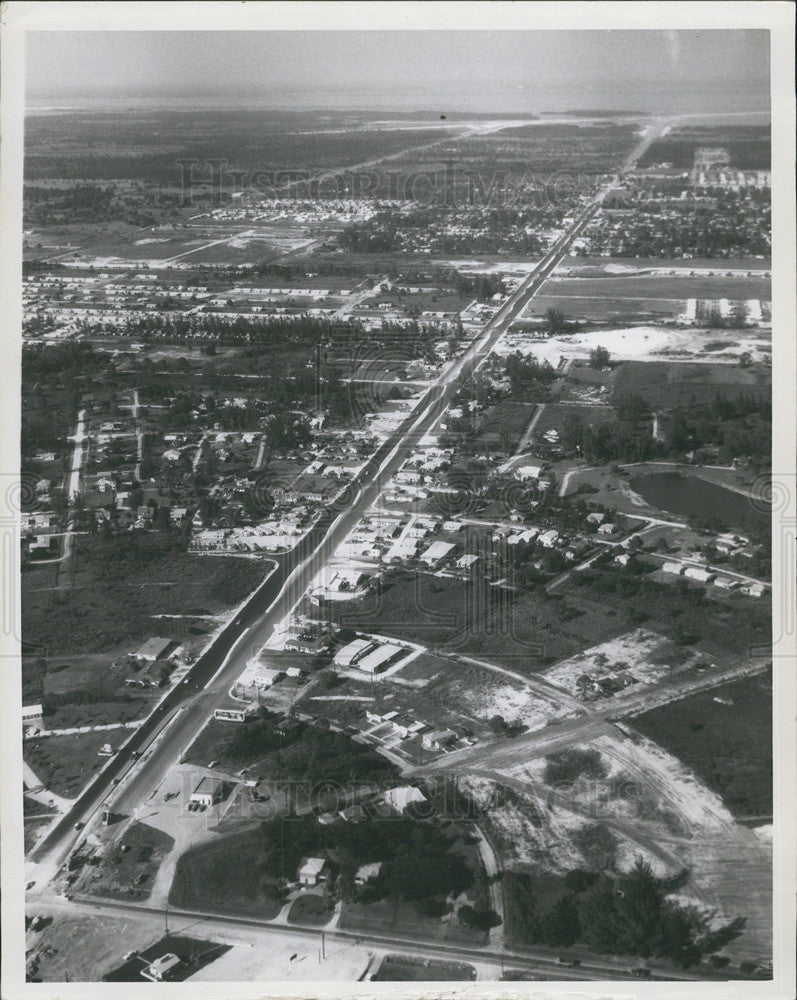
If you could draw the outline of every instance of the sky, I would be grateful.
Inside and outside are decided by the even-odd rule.
[[[26,48],[27,95],[30,105],[131,102],[256,104],[267,107],[525,112],[591,108],[656,111],[751,110],[768,107],[769,72],[767,32],[750,30],[650,31],[627,30],[595,31],[213,31],[88,31],[28,32]]]

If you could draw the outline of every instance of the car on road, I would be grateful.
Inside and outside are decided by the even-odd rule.
[[[74,823],[74,829],[78,831],[82,830],[85,826],[85,822],[81,821],[77,821],[79,822]]]
[[[138,954],[137,950],[133,950],[125,953],[122,958],[123,962],[127,962],[135,958]]]
[[[209,769],[214,768],[218,766],[219,762],[218,760],[212,760],[207,766]]]

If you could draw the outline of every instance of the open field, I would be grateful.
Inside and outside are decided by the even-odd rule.
[[[772,677],[762,675],[729,684],[708,692],[703,692],[636,717],[633,721],[633,727],[675,755],[691,768],[707,785],[721,796],[735,817],[770,817],[772,812]]]
[[[542,292],[546,296],[609,299],[663,299],[685,300],[689,298],[743,300],[754,299],[771,300],[771,281],[764,277],[728,276],[718,273],[711,276],[697,274],[693,276],[668,275],[658,276],[652,275],[638,276],[634,274],[595,278],[553,278],[544,283]]]
[[[225,557],[203,557],[176,550],[159,549],[150,536],[112,538],[104,542],[94,539],[85,545],[78,537],[72,562],[68,588],[54,590],[52,565],[23,571],[23,641],[29,650],[37,649],[46,654],[97,653],[126,644],[137,645],[153,634],[168,635],[169,619],[152,620],[155,614],[202,614],[225,610],[236,605],[266,577],[271,564]]]
[[[49,790],[67,798],[74,798],[92,777],[106,762],[108,758],[98,756],[99,749],[108,742],[115,751],[130,734],[125,728],[108,731],[71,735],[54,736],[28,740],[24,744],[24,756]]]
[[[471,966],[461,963],[419,959],[415,960],[404,956],[386,955],[377,970],[370,980],[375,982],[420,981],[469,981],[476,979],[476,970]]]
[[[651,410],[665,410],[699,401],[711,402],[717,393],[730,399],[742,393],[756,393],[763,400],[768,398],[771,388],[771,370],[756,366],[745,368],[735,365],[721,365],[701,363],[674,363],[663,361],[640,362],[628,360],[619,370],[614,385],[614,398],[626,394],[641,394]]]
[[[168,901],[174,906],[190,908],[205,908],[222,913],[245,913],[268,919],[277,915],[282,907],[278,897],[278,881],[258,870],[262,852],[257,837],[248,833],[228,836],[217,842],[186,852],[178,861]]]

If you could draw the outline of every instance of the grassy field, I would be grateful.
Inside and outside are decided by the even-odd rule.
[[[414,959],[404,956],[386,955],[371,980],[375,982],[422,981],[469,981],[476,979],[476,970],[468,964],[431,960]]]
[[[635,718],[632,726],[682,760],[713,790],[719,794],[736,817],[772,816],[772,673],[748,678],[659,708]]]
[[[545,296],[593,296],[597,298],[626,298],[649,299],[663,298],[681,300],[690,298],[705,299],[771,299],[771,281],[764,277],[729,276],[723,274],[683,276],[667,275],[659,276],[613,275],[609,277],[589,278],[585,277],[549,279],[542,288]]]
[[[265,578],[271,565],[249,560],[192,555],[178,550],[162,550],[129,536],[103,540],[78,538],[66,587],[54,589],[54,565],[22,570],[22,608],[23,640],[27,649],[43,654],[98,653],[126,646],[134,647],[153,634],[171,636],[168,619],[153,620],[154,614],[193,614],[214,613],[235,606]]]
[[[279,913],[281,904],[277,896],[278,887],[275,881],[259,871],[262,849],[255,834],[248,833],[226,837],[221,842],[197,848],[186,853],[179,859],[169,896],[169,903],[182,907],[198,907],[216,912],[252,914],[264,919],[271,919]]]
[[[641,394],[651,409],[664,410],[701,401],[710,402],[717,392],[730,399],[741,393],[756,392],[763,397],[771,392],[771,371],[758,366],[744,368],[734,365],[716,365],[700,363],[640,362],[630,361],[620,366],[614,385],[614,397],[629,394]]]
[[[48,789],[67,798],[74,798],[109,758],[98,756],[98,750],[108,742],[115,751],[128,737],[131,731],[124,729],[73,735],[55,736],[26,740],[23,745],[24,757]]]
[[[345,902],[338,925],[343,929],[367,931],[388,935],[392,934],[415,937],[422,936],[425,940],[479,945],[484,943],[486,936],[484,932],[471,929],[459,924],[456,919],[444,923],[436,918],[421,915],[414,903],[402,901],[395,897],[388,897],[377,902],[366,904],[351,902]]]
[[[601,297],[591,294],[585,289],[579,296],[556,294],[553,290],[548,294],[536,296],[524,312],[524,316],[543,316],[550,309],[558,309],[569,319],[582,319],[590,321],[609,320],[616,322],[630,322],[645,318],[662,318],[676,316],[683,308],[681,299],[666,297],[649,299],[634,297]]]
[[[310,893],[306,893],[298,896],[292,904],[287,916],[288,922],[315,926],[323,926],[332,918],[333,906],[326,897]]]

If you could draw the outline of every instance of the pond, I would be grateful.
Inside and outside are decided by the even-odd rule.
[[[721,524],[724,530],[749,531],[756,528],[765,528],[769,522],[769,515],[762,507],[743,495],[706,480],[676,472],[658,472],[641,475],[630,480],[630,487],[653,507],[680,517],[712,518]]]

